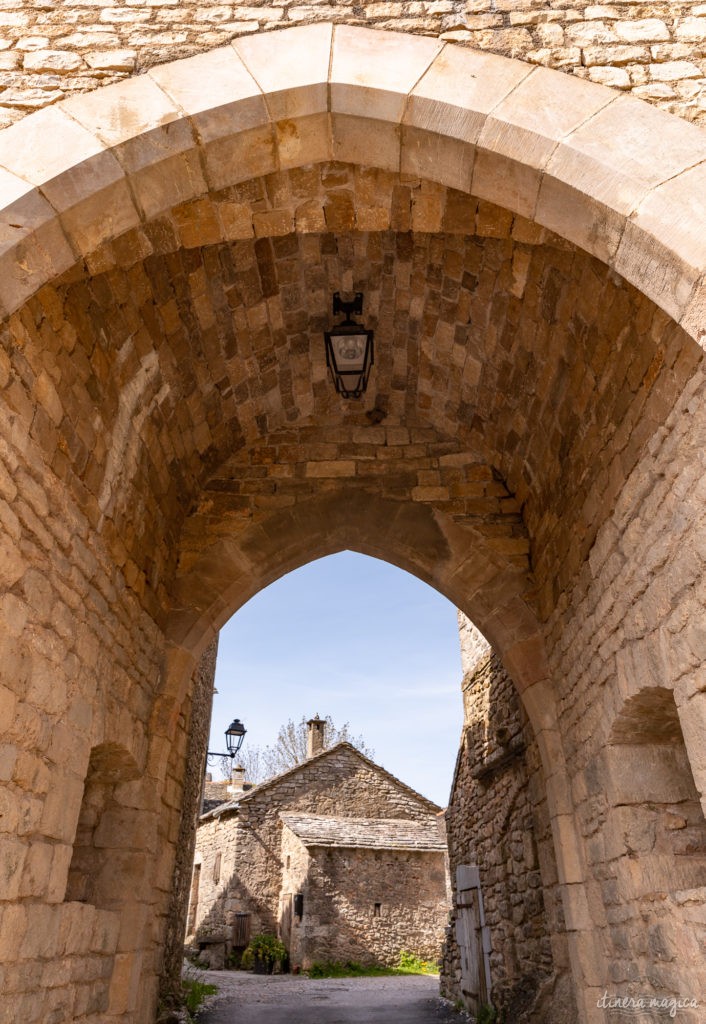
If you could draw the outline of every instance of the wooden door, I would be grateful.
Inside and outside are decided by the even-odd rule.
[[[489,1002],[490,981],[489,966],[489,933],[485,925],[478,869],[471,865],[462,865],[457,871],[457,884],[455,897],[456,909],[456,936],[459,949],[461,965],[461,996],[467,1008],[474,1013],[484,1004]]]

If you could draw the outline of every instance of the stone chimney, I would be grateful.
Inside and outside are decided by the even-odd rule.
[[[236,798],[244,792],[246,770],[242,765],[232,768],[230,781],[227,787],[227,792],[231,798]]]
[[[307,722],[307,759],[321,752],[324,748],[324,739],[325,721],[320,719],[317,713],[315,717]]]

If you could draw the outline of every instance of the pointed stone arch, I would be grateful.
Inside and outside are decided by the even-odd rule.
[[[217,210],[218,191],[266,175],[330,161],[374,165],[395,175],[411,175],[493,204],[589,253],[662,309],[668,320],[703,345],[705,248],[702,233],[706,143],[701,131],[631,98],[551,71],[419,37],[319,25],[248,39],[58,104],[0,133],[0,206],[4,209],[0,254],[0,314],[32,325],[31,301],[47,302],[47,319],[62,318],[42,289],[62,275],[95,277],[150,255],[160,218],[169,213],[179,227],[176,248],[318,230],[304,210],[282,223],[268,211]],[[124,488],[120,460],[131,447],[130,422],[143,397],[159,396],[160,379],[149,351],[137,365],[128,363],[105,484],[77,510],[64,489],[67,454],[57,442],[55,459],[45,463],[28,440],[34,410],[14,392],[6,402],[14,443],[29,463],[19,483],[30,507],[6,521],[14,539],[40,535],[52,507],[64,516],[46,541],[57,557],[54,572],[81,583],[60,593],[68,608],[89,607],[94,624],[91,637],[79,630],[77,645],[83,661],[75,693],[63,678],[71,711],[63,731],[46,744],[49,762],[69,761],[76,743],[88,763],[94,700],[114,710],[119,742],[127,744],[133,727],[128,700],[138,704],[151,741],[143,782],[151,805],[163,812],[153,891],[166,893],[170,875],[169,849],[178,816],[179,778],[166,770],[185,753],[186,695],[196,657],[221,622],[262,585],[303,561],[345,546],[391,559],[436,586],[473,617],[497,646],[519,688],[542,750],[577,974],[589,993],[604,984],[595,965],[603,962],[584,885],[586,874],[543,641],[556,622],[539,631],[524,566],[497,557],[482,534],[463,527],[433,505],[391,504],[345,493],[252,523],[237,541],[223,533],[191,562],[186,549],[175,580],[150,579],[129,559],[123,539],[110,523],[114,489]],[[159,960],[158,925],[142,933],[116,963],[110,1014],[115,1021],[146,1021],[154,1004]],[[10,637],[23,632],[29,604],[41,635],[52,601],[36,578],[22,583],[22,554],[4,569],[14,592],[2,607]],[[51,442],[62,413],[62,385],[48,344],[48,362],[37,373],[36,393],[44,412],[40,428]],[[68,933],[76,916],[76,951],[94,951],[100,912],[64,904],[51,907],[52,922]],[[31,697],[42,705],[40,718],[20,717],[38,736],[57,713],[57,697],[37,680]],[[136,681],[106,653],[131,648],[145,655]],[[51,822],[45,809],[40,825],[52,839],[65,840],[63,810],[54,797]],[[26,956],[44,957],[40,930],[29,909]],[[28,690],[3,663],[11,711]],[[87,548],[105,523],[100,562]],[[591,571],[610,550],[602,538],[593,553]],[[63,615],[61,640],[72,641],[73,619]],[[176,446],[175,463],[202,455]],[[83,423],[82,446],[89,450],[96,434]],[[80,804],[80,785],[72,778],[68,802]],[[56,876],[64,879],[70,864],[57,858]],[[25,848],[19,840],[13,862],[22,866]],[[169,486],[168,467],[156,484]],[[121,603],[123,618],[107,614]],[[51,503],[36,485],[42,478]]]
[[[546,69],[424,37],[321,24],[239,39],[230,46],[151,69],[148,73],[68,100],[30,116],[0,134],[1,204],[7,215],[2,261],[1,309],[7,316],[43,285],[82,259],[97,268],[110,259],[105,246],[167,209],[262,174],[332,159],[367,164],[428,178],[500,205],[553,231],[600,259],[656,302],[691,335],[701,340],[706,254],[701,236],[706,152],[703,131],[616,91]]]

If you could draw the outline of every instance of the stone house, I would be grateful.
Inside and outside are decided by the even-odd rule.
[[[307,967],[314,961],[339,960],[394,964],[403,948],[432,961],[439,960],[448,911],[445,835],[439,807],[399,781],[345,741],[323,750],[318,718],[309,723],[308,760],[257,787],[246,789],[238,768],[228,788],[230,799],[206,809],[199,820],[187,931],[215,964],[226,948],[243,948],[250,936],[259,932],[276,933],[287,946],[292,964]]]

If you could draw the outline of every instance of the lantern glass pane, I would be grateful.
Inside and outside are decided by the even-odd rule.
[[[364,366],[367,343],[368,339],[366,334],[342,334],[338,335],[331,333],[331,341],[336,367],[339,373],[361,372]]]

